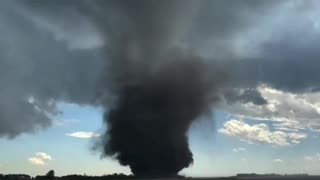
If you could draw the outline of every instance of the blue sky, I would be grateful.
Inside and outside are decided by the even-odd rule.
[[[99,152],[95,152],[90,149],[94,143],[94,138],[79,138],[67,136],[68,133],[81,132],[88,132],[97,133],[101,132],[102,122],[101,115],[102,111],[92,107],[61,103],[59,107],[64,112],[56,118],[57,122],[49,129],[32,134],[25,134],[12,140],[0,139],[1,148],[0,161],[1,165],[0,167],[1,173],[25,173],[33,175],[42,174],[53,168],[56,171],[57,175],[76,174],[100,175],[118,172],[130,174],[129,168],[120,166],[117,161],[109,158],[100,159]],[[190,144],[194,157],[194,164],[190,167],[184,170],[180,173],[189,176],[228,176],[246,172],[267,173],[316,173],[319,168],[320,161],[317,156],[319,144],[318,136],[311,137],[296,145],[282,147],[266,143],[254,144],[242,141],[236,137],[230,137],[218,132],[231,117],[221,112],[216,112],[215,114],[207,115],[193,125],[190,131]],[[43,159],[44,165],[35,164],[30,161],[30,158],[37,157],[37,152],[43,152],[52,157],[51,160]]]

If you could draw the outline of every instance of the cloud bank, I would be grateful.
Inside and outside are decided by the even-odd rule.
[[[239,138],[243,141],[253,144],[270,144],[276,146],[288,146],[296,144],[298,144],[307,137],[307,134],[299,133],[288,133],[281,131],[271,131],[268,125],[262,123],[258,124],[250,125],[242,121],[236,120],[231,120],[224,123],[224,127],[217,131],[221,133],[231,137],[235,137]]]

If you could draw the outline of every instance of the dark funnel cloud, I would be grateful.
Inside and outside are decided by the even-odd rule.
[[[111,87],[112,103],[106,103],[106,112],[104,118],[107,130],[103,137],[102,143],[104,155],[116,157],[122,165],[128,165],[136,176],[174,176],[181,170],[189,166],[194,161],[189,147],[187,133],[192,123],[204,113],[208,111],[211,105],[218,100],[221,87],[226,78],[225,73],[219,65],[207,62],[203,59],[181,49],[173,48],[184,34],[186,30],[189,18],[185,19],[184,15],[193,7],[191,1],[183,1],[186,6],[181,6],[182,1],[121,1],[114,4],[117,10],[124,13],[120,15],[124,22],[127,18],[129,23],[133,23],[130,29],[120,29],[126,33],[119,35],[116,31],[109,47],[111,50],[112,68],[107,74],[110,82],[107,88]]]
[[[184,168],[189,166],[193,161],[192,154],[189,148],[187,134],[189,127],[200,115],[209,110],[211,104],[217,101],[219,89],[223,81],[223,72],[216,71],[212,68],[208,68],[199,58],[193,57],[176,57],[184,59],[173,59],[166,65],[153,73],[145,73],[138,81],[133,84],[124,84],[117,92],[117,99],[114,105],[105,115],[105,122],[108,128],[104,137],[108,140],[104,146],[104,152],[108,155],[114,155],[122,165],[129,165],[133,173],[138,176],[166,176],[175,175]]]

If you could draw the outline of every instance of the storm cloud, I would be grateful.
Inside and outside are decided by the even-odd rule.
[[[54,2],[48,1],[32,0],[27,2],[17,1],[0,1],[0,137],[13,138],[20,134],[33,132],[50,127],[53,118],[59,111],[55,105],[59,102],[64,102],[103,107],[113,107],[119,100],[118,92],[124,90],[128,85],[139,88],[141,82],[147,82],[147,92],[151,91],[148,86],[159,87],[150,82],[161,80],[164,67],[171,66],[176,69],[184,69],[180,61],[170,57],[190,56],[196,62],[204,62],[212,68],[212,79],[218,76],[224,79],[223,75],[216,75],[217,67],[228,75],[223,85],[224,91],[218,94],[227,102],[222,109],[228,113],[261,119],[283,118],[290,119],[280,112],[276,117],[269,108],[275,102],[268,102],[273,99],[264,92],[260,87],[268,87],[287,94],[304,95],[303,99],[315,96],[320,87],[319,59],[319,29],[317,1],[264,1],[242,0],[236,2],[223,0],[217,1],[147,1],[71,1],[58,0]],[[303,120],[293,119],[299,123],[317,130],[320,125],[316,118],[320,115],[312,111],[312,116],[306,124]],[[265,108],[264,114],[248,111],[248,105]],[[283,101],[277,107],[292,109]],[[170,82],[180,87],[178,83],[165,76]],[[155,79],[149,79],[144,78],[153,74]],[[188,76],[177,76],[182,79],[192,78]],[[216,88],[210,89],[215,95]],[[194,83],[198,85],[197,78]],[[318,105],[316,101],[312,105]]]

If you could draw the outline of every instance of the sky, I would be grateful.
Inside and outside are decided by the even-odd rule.
[[[105,9],[94,1],[76,1],[52,3],[48,1],[35,1],[26,2],[5,0],[0,2],[0,98],[0,174],[23,173],[33,175],[44,174],[53,169],[57,175],[78,174],[97,175],[120,173],[130,174],[130,168],[121,166],[117,160],[111,157],[101,158],[101,153],[93,148],[105,131],[103,114],[108,108],[108,101],[104,99],[115,94],[103,93],[111,86],[109,81],[101,83],[113,70],[106,66],[114,62],[105,47],[121,45],[116,37],[126,34],[134,40],[133,49],[137,46],[148,47],[150,51],[166,52],[166,46],[184,48],[212,62],[217,61],[226,67],[226,71],[235,76],[220,100],[212,105],[209,112],[199,116],[188,131],[190,147],[194,158],[194,163],[179,173],[188,176],[228,176],[243,173],[319,174],[320,166],[320,119],[320,97],[319,44],[320,40],[319,13],[319,2],[298,0],[285,1],[254,1],[248,0],[232,1],[185,1],[184,7],[179,0],[163,16],[162,5],[150,23],[148,18],[127,19],[126,13],[121,13],[123,9]],[[156,27],[156,33],[148,32],[148,26]],[[156,40],[157,45],[149,47]]]

